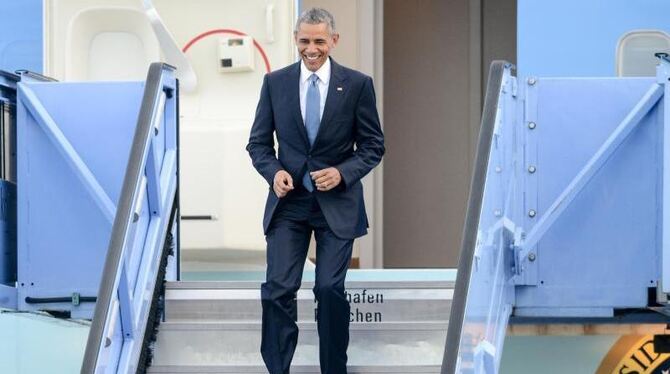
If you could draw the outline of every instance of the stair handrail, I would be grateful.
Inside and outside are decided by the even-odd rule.
[[[459,352],[459,347],[467,302],[467,293],[469,286],[479,223],[483,201],[487,171],[495,127],[496,115],[500,98],[500,91],[505,70],[513,65],[505,61],[493,61],[490,67],[482,116],[474,171],[471,181],[468,203],[465,220],[456,281],[451,308],[447,335],[441,370],[441,374],[455,374]]]
[[[81,373],[91,374],[95,373],[101,350],[106,339],[104,335],[106,325],[111,311],[114,298],[118,291],[122,265],[126,243],[126,234],[133,217],[139,186],[143,179],[143,165],[148,154],[151,137],[154,131],[153,122],[160,107],[159,103],[162,93],[176,88],[165,86],[164,75],[169,71],[174,71],[173,67],[164,63],[152,63],[149,68],[142,101],[124,178],[120,197],[118,202],[105,262],[100,284],[92,322],[89,333],[81,369]]]

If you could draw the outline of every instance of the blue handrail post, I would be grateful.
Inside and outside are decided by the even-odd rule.
[[[660,62],[657,68],[657,83],[663,86],[664,98],[663,96],[664,116],[664,122],[662,143],[663,161],[662,190],[662,224],[661,255],[661,289],[664,294],[670,294],[670,131],[667,127],[670,122],[670,83],[670,61],[668,54],[660,53],[655,55],[659,58]]]

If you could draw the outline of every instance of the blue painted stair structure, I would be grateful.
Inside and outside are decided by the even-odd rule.
[[[512,75],[513,65],[496,61],[491,68],[461,253],[443,362],[442,373],[498,373],[508,323],[668,323],[667,295],[670,290],[670,170],[670,117],[666,108],[669,99],[670,59],[661,53],[656,78],[528,78],[522,82]]]
[[[176,280],[178,248],[178,146],[178,87],[173,68],[161,63],[151,64],[146,82],[60,83],[26,71],[18,75],[2,74],[3,102],[8,109],[7,126],[16,129],[16,183],[8,182],[2,197],[5,210],[16,212],[14,218],[3,220],[9,228],[16,224],[15,239],[5,237],[0,307],[25,311],[48,311],[55,315],[92,320],[82,372],[134,372],[142,369],[150,361],[148,344],[155,332],[164,280]]]

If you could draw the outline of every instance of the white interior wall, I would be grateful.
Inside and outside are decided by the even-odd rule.
[[[267,184],[253,169],[245,149],[263,76],[266,72],[265,65],[255,50],[255,71],[236,73],[219,73],[218,43],[223,33],[202,38],[186,52],[198,78],[198,88],[192,93],[182,92],[180,97],[181,153],[181,183],[182,215],[214,216],[213,221],[183,221],[181,246],[187,257],[189,249],[265,250],[265,244],[261,226]],[[45,0],[45,73],[60,80],[144,80],[149,63],[159,60],[158,45],[147,20],[142,17],[140,0]],[[253,0],[242,2],[211,0],[193,0],[186,2],[171,0],[155,0],[154,5],[180,48],[200,34],[213,29],[235,29],[253,36],[265,51],[274,70],[289,64],[295,59],[291,30],[295,15],[295,2],[283,0]]]
[[[183,216],[196,215],[215,216],[215,221],[183,221],[183,247],[202,249],[234,249],[265,250],[265,243],[261,225],[267,189],[267,184],[252,167],[245,149],[263,77],[267,70],[259,53],[255,51],[255,68],[254,72],[220,73],[218,69],[218,40],[228,34],[218,34],[204,38],[193,45],[186,53],[198,77],[198,89],[194,92],[181,95],[182,157],[182,212]],[[190,2],[188,7],[177,7],[172,0],[156,0],[155,5],[177,42],[183,46],[199,34],[216,29],[234,29],[253,36],[268,55],[272,69],[280,68],[294,61],[291,31],[295,12],[292,2],[259,0],[244,2],[223,2],[215,0],[201,0]],[[265,15],[268,6],[274,6],[274,15],[269,25]]]

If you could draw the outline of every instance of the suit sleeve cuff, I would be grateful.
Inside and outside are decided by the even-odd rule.
[[[268,172],[266,173],[265,178],[268,183],[270,187],[272,187],[274,183],[274,178],[277,172],[284,169],[279,165],[275,165],[270,168]]]
[[[341,178],[341,185],[343,190],[345,190],[349,188],[355,181],[353,176],[349,171],[345,163],[338,165],[334,167],[339,171]]]

